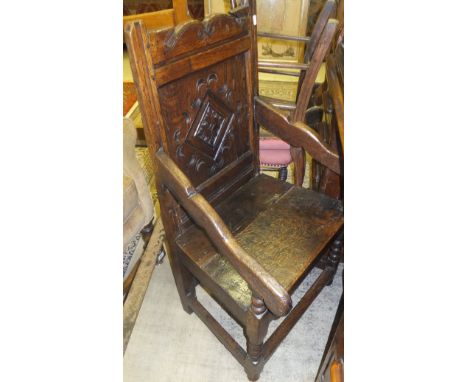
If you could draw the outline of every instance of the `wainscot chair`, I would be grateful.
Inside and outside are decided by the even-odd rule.
[[[281,34],[265,32],[257,32],[258,37],[268,37],[276,40],[297,41],[305,44],[303,63],[292,63],[262,60],[258,62],[258,72],[287,75],[299,77],[297,90],[296,103],[277,100],[270,100],[277,103],[277,107],[283,108],[293,114],[296,104],[310,104],[313,94],[312,89],[321,89],[314,85],[321,65],[322,65],[324,56],[322,51],[317,51],[318,43],[327,23],[336,13],[336,0],[326,0],[314,24],[310,36],[292,36]],[[263,169],[275,168],[279,170],[280,179],[284,179],[287,174],[287,167],[292,161],[294,164],[294,183],[299,186],[303,183],[305,171],[305,156],[302,147],[291,147],[288,143],[268,134],[268,132],[260,136],[260,163]],[[296,114],[295,118],[304,121],[310,118],[316,118],[317,111],[313,108],[305,110],[300,116]],[[283,69],[299,69],[299,72],[286,71]],[[301,88],[305,81],[310,88]],[[330,40],[329,45],[333,42]]]
[[[295,186],[261,174],[259,170],[258,132],[260,124],[293,146],[302,147],[314,157],[337,173],[341,172],[339,156],[310,128],[302,122],[293,122],[267,102],[258,98],[255,10],[255,2],[235,8],[230,14],[215,15],[201,22],[195,20],[167,29],[147,30],[142,22],[136,21],[126,26],[125,35],[149,150],[153,160],[162,219],[166,233],[168,255],[183,309],[198,316],[244,368],[250,381],[258,379],[266,362],[325,285],[330,284],[336,271],[342,241],[343,207],[341,202],[307,189]],[[203,287],[243,328],[246,338],[246,351],[229,334],[199,302],[196,295],[196,285]],[[327,266],[301,300],[292,310],[291,294],[314,266],[319,255],[328,249]],[[269,322],[284,316],[284,320],[274,333],[264,342]],[[328,21],[325,36],[334,35],[336,22]],[[320,37],[319,46],[326,46],[326,38]]]

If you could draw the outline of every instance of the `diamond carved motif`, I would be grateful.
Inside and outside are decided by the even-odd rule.
[[[234,114],[227,105],[209,90],[206,94],[188,134],[186,142],[195,148],[200,150],[215,161],[218,159],[223,150],[223,144],[229,132],[234,116]]]

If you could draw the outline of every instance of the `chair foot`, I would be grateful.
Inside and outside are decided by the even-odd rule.
[[[181,298],[181,302],[183,309],[187,314],[191,315],[193,312],[193,310],[189,305],[188,301],[190,297],[188,296],[184,297],[186,298]]]
[[[256,372],[249,374],[246,370],[247,374],[247,377],[249,381],[257,381],[260,377],[260,372]]]
[[[244,368],[246,374],[249,381],[257,381],[260,377],[261,373],[263,370],[264,363],[260,360],[255,360],[255,361],[249,356],[248,355],[246,360],[248,363]]]
[[[167,254],[178,292],[181,303],[184,310],[186,312],[189,314],[194,313],[189,303],[190,299],[196,298],[196,291],[195,289],[196,283],[194,278],[188,270],[182,263],[179,256],[170,246],[166,245]]]

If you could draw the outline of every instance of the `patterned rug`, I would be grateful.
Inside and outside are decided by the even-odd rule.
[[[137,258],[141,256],[142,253],[138,253],[141,251],[139,247],[140,247],[141,234],[137,234],[129,243],[127,247],[124,251],[123,254],[123,275],[124,279],[125,277],[128,272],[131,262],[132,259],[135,254],[137,255]]]

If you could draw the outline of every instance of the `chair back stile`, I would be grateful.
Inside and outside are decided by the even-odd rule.
[[[255,90],[252,85],[255,81],[256,73],[252,70],[256,52],[252,52],[252,27],[249,16],[223,15],[213,16],[201,22],[197,20],[188,21],[175,27],[158,30],[146,30],[142,22],[136,21],[127,25],[125,33],[130,53],[130,62],[135,80],[148,147],[152,158],[160,148],[177,164],[198,191],[214,206],[258,173],[258,132],[254,125],[253,99]],[[193,223],[177,203],[164,200],[161,204],[163,221],[170,220],[180,234]],[[157,184],[159,198],[171,198]]]

